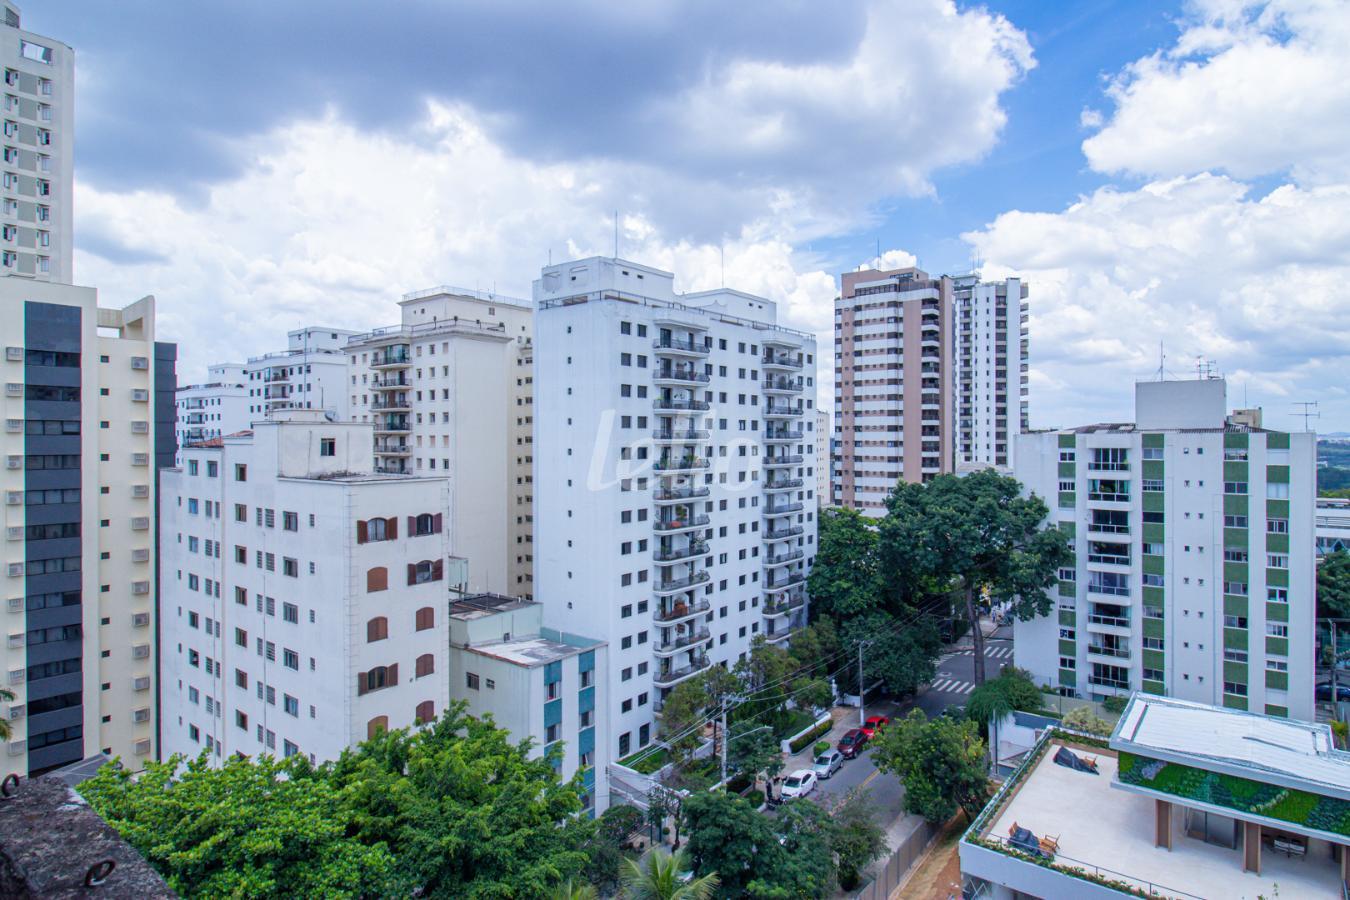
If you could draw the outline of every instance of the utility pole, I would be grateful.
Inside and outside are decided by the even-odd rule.
[[[858,648],[859,703],[860,715],[860,727],[865,725],[865,690],[863,660],[863,651],[865,647],[870,646],[872,642],[868,641],[859,641]]]
[[[724,785],[727,779],[727,766],[729,735],[727,729],[727,707],[724,701],[721,710],[721,741],[720,768],[721,780]]]

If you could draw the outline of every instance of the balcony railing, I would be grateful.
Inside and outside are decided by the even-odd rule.
[[[1093,532],[1113,534],[1130,534],[1130,528],[1128,524],[1119,524],[1093,521],[1088,524],[1088,531]]]
[[[763,408],[763,415],[767,416],[786,417],[799,417],[803,415],[803,409],[777,404],[766,404]]]
[[[406,346],[397,348],[391,348],[382,353],[373,354],[371,360],[372,367],[399,366],[411,365],[411,354]]]
[[[804,485],[804,480],[800,478],[792,478],[788,479],[770,479],[765,482],[765,488],[772,490],[787,489],[800,487]]]
[[[654,583],[654,590],[662,593],[683,590],[705,583],[711,578],[708,570],[701,570],[683,578],[669,579]]]
[[[659,605],[655,612],[654,617],[657,622],[671,622],[708,612],[711,607],[710,601],[698,601],[694,603],[680,603],[672,605],[669,609],[662,609]]]
[[[372,379],[368,386],[374,390],[383,390],[403,388],[408,388],[412,386],[411,381],[401,373],[397,376],[392,376],[381,378]]]
[[[1115,658],[1129,660],[1131,655],[1129,649],[1125,648],[1114,648],[1102,646],[1090,645],[1086,648],[1088,653]]]
[[[1125,503],[1129,502],[1129,494],[1121,492],[1107,492],[1097,491],[1095,492],[1089,492],[1088,498],[1090,501],[1109,502],[1118,502]]]
[[[781,376],[777,377],[765,377],[762,383],[764,391],[789,392],[793,393],[800,392],[804,389],[804,384],[803,379]]]
[[[764,516],[772,516],[781,515],[802,510],[804,505],[799,502],[785,504],[767,505],[764,509]]]
[[[708,545],[702,541],[695,541],[685,547],[660,550],[654,551],[654,560],[659,563],[679,561],[708,553]]]
[[[766,602],[763,607],[764,614],[772,616],[785,614],[802,606],[805,602],[805,597],[801,594],[795,594],[781,600],[770,602]]]
[[[786,455],[780,454],[766,456],[763,463],[766,467],[785,466],[803,463],[804,459],[803,455],[799,454]]]
[[[762,357],[762,365],[769,366],[792,368],[802,368],[803,362],[800,358],[786,353],[777,353],[767,352]]]
[[[789,538],[803,534],[804,530],[803,526],[793,526],[791,527],[771,530],[767,530],[762,534],[765,540],[770,541]]]
[[[699,656],[688,665],[676,668],[672,667],[659,670],[654,676],[654,681],[656,685],[663,687],[671,686],[709,667],[711,661],[705,656]]]
[[[655,648],[656,652],[673,652],[692,645],[707,641],[710,636],[709,631],[705,628],[678,635],[672,639],[657,644]]]
[[[668,488],[659,488],[654,493],[654,501],[659,502],[674,502],[706,497],[710,495],[710,487],[704,486],[700,487]]]
[[[659,429],[652,432],[653,439],[659,441],[703,441],[709,439],[711,433],[707,430],[695,429],[678,430],[664,429]]]
[[[799,430],[779,429],[774,429],[770,428],[765,430],[765,440],[779,441],[786,440],[788,441],[799,440],[803,439],[803,431]]]
[[[708,458],[690,456],[678,458],[661,458],[653,466],[654,471],[661,472],[682,471],[707,468],[711,465]]]
[[[1122,680],[1093,675],[1089,675],[1088,680],[1089,684],[1119,690],[1129,690],[1130,686],[1128,680]]]
[[[1129,556],[1124,556],[1111,554],[1095,553],[1088,553],[1088,563],[1097,563],[1126,566],[1131,564]]]
[[[704,343],[696,341],[692,338],[685,340],[673,337],[667,338],[658,338],[653,341],[653,348],[659,351],[665,350],[703,354],[710,353],[709,349]]]
[[[1127,628],[1131,626],[1129,618],[1096,614],[1090,614],[1088,618],[1089,624],[1094,624],[1115,627]]]
[[[767,566],[774,566],[783,565],[801,559],[804,555],[804,551],[797,550],[774,556],[766,556],[763,563]]]
[[[658,398],[653,401],[653,408],[657,410],[686,411],[707,411],[710,407],[709,402],[689,399],[678,399]]]
[[[1087,592],[1104,595],[1128,597],[1131,593],[1130,589],[1128,585],[1112,585],[1090,582],[1087,587]]]
[[[706,526],[709,522],[709,517],[705,514],[680,518],[659,519],[654,522],[654,529],[659,532],[680,530],[686,528]]]
[[[772,579],[766,579],[765,584],[766,589],[772,590],[784,588],[803,582],[806,574],[800,571],[795,571],[783,576],[776,580]]]
[[[658,380],[663,380],[696,383],[706,383],[710,382],[710,376],[705,373],[699,372],[691,368],[674,367],[659,369],[654,376]]]
[[[406,399],[402,400],[391,399],[383,401],[374,401],[371,405],[371,409],[377,411],[391,411],[396,410],[401,411],[411,409],[411,401]]]

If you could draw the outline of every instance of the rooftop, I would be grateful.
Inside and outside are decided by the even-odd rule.
[[[534,667],[573,656],[582,651],[579,647],[555,641],[539,636],[532,636],[497,642],[475,644],[465,647],[464,651],[528,667]]]
[[[1350,754],[1335,750],[1329,726],[1288,720],[1171,698],[1135,693],[1118,723],[1110,743],[1113,749],[1201,769],[1326,796],[1350,799]]]
[[[454,618],[469,621],[507,611],[524,608],[533,605],[535,601],[489,593],[466,595],[451,601],[449,615]]]

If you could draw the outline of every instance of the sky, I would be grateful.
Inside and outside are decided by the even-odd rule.
[[[832,404],[832,305],[840,272],[872,264],[919,264],[931,273],[1019,274],[1031,287],[1031,426],[1040,428],[1132,419],[1132,383],[1157,376],[1194,377],[1201,359],[1228,377],[1230,405],[1264,406],[1268,428],[1303,429],[1295,404],[1318,401],[1317,431],[1350,431],[1350,84],[1350,4],[1345,0],[1126,0],[949,2],[945,0],[681,0],[547,2],[527,0],[207,4],[74,0],[24,9],[24,26],[76,48],[75,281],[99,287],[105,305],[156,295],[160,338],[180,343],[180,382],[200,380],[207,364],[281,349],[287,331],[310,323],[362,330],[395,322],[402,293],[444,283],[527,297],[542,264],[612,251],[617,211],[620,255],[675,271],[679,290],[707,289],[724,283],[777,300],[781,322],[819,335],[821,404]]]

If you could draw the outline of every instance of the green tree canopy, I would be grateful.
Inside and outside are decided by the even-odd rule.
[[[742,798],[721,791],[693,793],[682,802],[682,817],[688,838],[685,848],[696,872],[702,874],[716,872],[720,878],[724,894],[729,897],[741,896],[750,882],[771,872],[771,857],[776,856],[779,846],[768,819]]]
[[[979,739],[976,722],[941,716],[930,721],[922,711],[914,708],[908,716],[892,723],[884,730],[871,755],[879,770],[896,774],[905,786],[905,809],[936,823],[946,822],[960,807],[971,817],[978,814],[989,794],[984,742]]]
[[[830,508],[822,511],[818,518],[817,552],[808,581],[812,615],[843,621],[878,610],[884,602],[877,550],[879,537],[874,523],[855,510],[844,508]]]
[[[837,857],[837,878],[841,888],[847,891],[855,889],[861,880],[861,873],[870,865],[886,854],[885,831],[877,822],[865,790],[853,789],[830,809],[834,825],[831,839],[831,847]]]
[[[1321,618],[1350,618],[1350,551],[1341,550],[1325,555],[1318,565],[1316,585],[1317,597],[1317,615]]]
[[[624,883],[626,900],[713,900],[720,882],[716,872],[709,872],[686,882],[681,877],[690,869],[686,854],[683,850],[672,855],[658,848],[649,853],[641,862],[629,860],[625,863]]]

